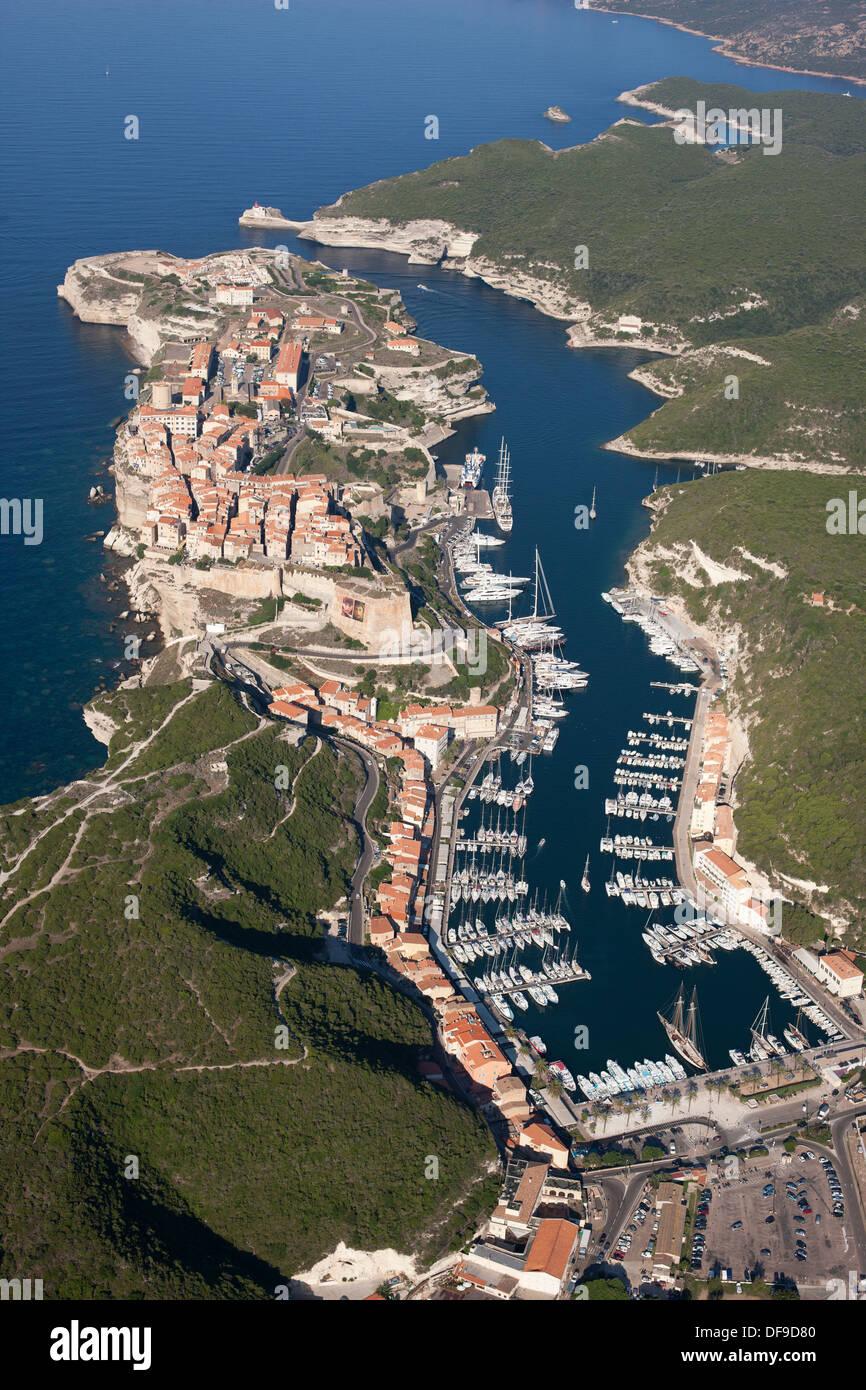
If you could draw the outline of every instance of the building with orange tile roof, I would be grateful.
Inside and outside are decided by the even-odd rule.
[[[548,1157],[557,1168],[568,1168],[569,1147],[558,1138],[552,1128],[540,1122],[531,1122],[523,1127],[517,1136],[517,1142],[520,1147],[531,1149]]]
[[[560,1219],[547,1219],[541,1221],[528,1246],[519,1282],[522,1290],[555,1298],[563,1292],[580,1232],[579,1227],[574,1223]]]

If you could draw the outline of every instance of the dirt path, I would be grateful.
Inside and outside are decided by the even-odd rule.
[[[163,730],[183,707],[197,696],[198,691],[193,691],[175,705],[164,720],[143,740],[138,741],[122,763],[115,769],[87,796],[68,809],[40,831],[8,870],[0,871],[0,886],[14,874],[40,841],[58,825],[62,823],[77,811],[87,807],[94,801],[116,786],[119,776],[124,770]]]

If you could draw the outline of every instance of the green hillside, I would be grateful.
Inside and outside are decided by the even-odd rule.
[[[648,561],[653,593],[678,594],[695,620],[708,624],[726,640],[737,630],[741,659],[727,699],[748,725],[751,757],[736,780],[738,850],[774,877],[782,874],[827,886],[810,905],[848,922],[848,940],[862,948],[866,940],[866,753],[863,737],[863,712],[866,707],[866,578],[863,567],[863,536],[827,534],[827,501],[855,491],[866,499],[866,475],[840,478],[752,470],[721,474],[694,483],[663,488],[655,496],[661,510],[637,556]],[[704,572],[701,588],[690,584],[685,572],[695,567],[693,541],[707,557],[734,569],[743,577],[710,585]],[[811,606],[805,599],[822,591],[833,610]],[[808,905],[810,895],[792,887],[791,897]],[[784,578],[765,567],[766,563],[784,568]]]
[[[590,0],[590,8],[657,18],[724,39],[725,47],[753,63],[866,78],[866,12],[861,0],[608,0]]]
[[[414,219],[439,218],[477,235],[471,260],[493,263],[499,271],[527,274],[592,307],[589,329],[596,338],[627,341],[616,329],[619,314],[636,314],[653,326],[646,335],[661,346],[693,349],[663,368],[672,389],[684,391],[686,406],[665,406],[631,438],[644,449],[722,451],[716,447],[728,358],[693,351],[726,345],[764,357],[771,366],[747,375],[754,392],[723,430],[732,450],[744,456],[773,453],[805,463],[858,464],[866,442],[863,408],[857,394],[866,369],[866,355],[858,316],[866,291],[861,231],[866,211],[866,110],[863,102],[806,92],[780,91],[762,94],[761,105],[783,110],[782,151],[770,157],[756,147],[741,147],[725,158],[702,146],[678,145],[670,128],[627,120],[587,145],[555,153],[540,143],[509,140],[477,148],[468,155],[346,194],[337,205],[319,210],[317,217],[383,217],[398,225]],[[703,99],[709,106],[750,107],[756,98],[743,89],[671,78],[648,89],[647,97],[675,109]],[[818,430],[812,427],[826,378],[833,384]],[[588,248],[589,268],[574,268],[577,246]],[[824,363],[815,383],[814,361]]]
[[[0,1276],[44,1278],[46,1298],[273,1298],[275,1286],[345,1241],[349,1246],[434,1252],[455,1238],[474,1203],[486,1200],[485,1165],[495,1151],[482,1121],[456,1099],[420,1079],[416,1065],[432,1044],[431,1025],[418,1007],[377,979],[321,962],[317,915],[345,895],[359,849],[352,814],[362,775],[358,761],[308,737],[295,749],[216,684],[196,695],[183,683],[173,687],[118,692],[99,703],[120,722],[106,769],[37,803],[23,802],[0,813],[0,850],[5,874],[0,893],[0,1162],[4,1212]],[[439,1158],[439,1181],[424,1179],[427,1156]],[[288,769],[288,789],[275,788],[276,768]]]

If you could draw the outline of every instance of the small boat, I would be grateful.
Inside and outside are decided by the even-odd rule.
[[[546,1056],[546,1045],[541,1037],[537,1035],[530,1037],[529,1041],[531,1046],[535,1052],[542,1056]]]
[[[575,1091],[576,1084],[572,1075],[563,1062],[559,1061],[554,1061],[549,1064],[549,1071],[555,1078],[559,1080],[564,1088],[571,1092]]]
[[[584,871],[581,881],[581,886],[584,892],[589,893],[591,887],[589,875],[589,868],[590,856],[587,855]]]

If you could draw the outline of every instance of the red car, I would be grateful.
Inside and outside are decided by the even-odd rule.
[[[805,1217],[812,1214],[812,1208],[808,1205],[801,1208],[802,1213]]]

